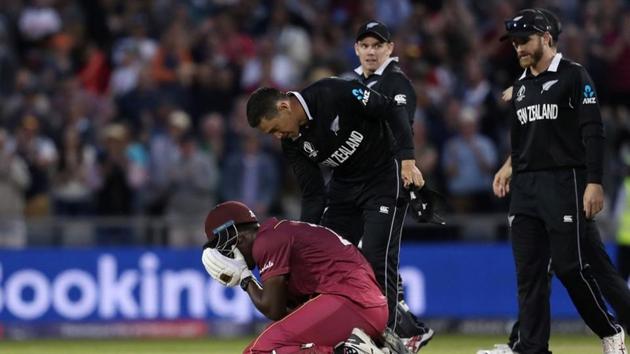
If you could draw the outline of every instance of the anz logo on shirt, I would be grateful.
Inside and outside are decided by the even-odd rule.
[[[370,91],[365,90],[361,89],[354,89],[353,88],[352,93],[358,100],[362,102],[364,106],[367,106],[370,94]]]
[[[584,87],[583,96],[584,94],[583,104],[595,104],[596,102],[595,92],[592,87],[588,84],[587,83]]]

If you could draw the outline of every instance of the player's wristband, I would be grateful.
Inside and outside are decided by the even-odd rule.
[[[247,289],[250,283],[253,279],[253,276],[250,275],[250,276],[243,278],[240,283],[240,287],[246,292],[247,292]]]

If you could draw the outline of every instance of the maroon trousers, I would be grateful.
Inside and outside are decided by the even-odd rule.
[[[388,317],[388,310],[386,304],[372,308],[364,308],[344,297],[338,295],[324,294],[319,295],[305,303],[282,319],[271,324],[242,352],[245,354],[274,353],[279,354],[302,353],[325,354],[332,353],[335,346],[349,337],[353,328],[357,327],[373,338],[380,336],[385,329]]]

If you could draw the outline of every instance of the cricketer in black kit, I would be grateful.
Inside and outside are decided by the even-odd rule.
[[[549,294],[548,269],[551,261],[554,272],[566,288],[575,306],[586,323],[602,340],[605,353],[625,353],[624,333],[614,317],[608,312],[597,282],[593,276],[589,260],[594,254],[583,251],[592,232],[596,232],[593,217],[603,208],[603,190],[601,185],[604,137],[596,90],[587,72],[581,65],[563,58],[553,47],[550,23],[540,10],[528,9],[519,12],[513,19],[506,21],[507,37],[511,39],[524,72],[513,84],[511,130],[512,154],[494,179],[499,189],[512,194],[509,214],[513,251],[516,265],[519,305],[519,337],[512,350],[519,353],[548,353]]]
[[[273,88],[259,88],[250,97],[246,108],[250,126],[282,139],[283,153],[292,167],[302,191],[302,221],[321,224],[334,230],[356,245],[361,239],[362,252],[373,268],[377,279],[387,296],[391,326],[396,312],[398,285],[398,263],[401,231],[408,204],[402,194],[407,194],[406,187],[424,185],[423,177],[415,164],[411,129],[404,107],[356,81],[329,78],[318,81],[299,92],[281,92]],[[383,120],[388,123],[397,145],[395,154],[389,145]],[[319,165],[332,168],[331,181],[326,185]],[[363,234],[355,235],[353,226],[358,220],[363,224]]]
[[[605,299],[616,313],[618,319],[627,327],[630,322],[630,290],[623,277],[619,274],[607,253],[597,230],[584,232],[585,237],[582,250],[588,260],[592,274],[597,282]],[[517,320],[512,329],[507,346],[502,344],[495,345],[494,349],[479,350],[476,354],[512,354],[511,348],[519,341],[519,324]],[[543,8],[538,9],[544,15],[550,23],[551,27],[550,33],[552,37],[553,49],[557,48],[557,42],[562,31],[562,24],[554,13]],[[503,92],[503,100],[508,102],[512,100],[513,88],[511,87]],[[499,197],[505,197],[505,191],[500,190],[501,184],[493,183],[494,192]],[[538,325],[550,329],[549,318],[545,318],[545,322]],[[553,272],[553,260],[551,263],[549,278],[550,282]],[[500,170],[495,177],[495,182],[502,177]],[[595,227],[595,223],[588,223],[587,227]]]
[[[394,44],[390,30],[385,24],[376,20],[370,20],[360,26],[357,32],[354,48],[360,64],[354,71],[359,82],[393,100],[397,106],[404,107],[410,127],[413,127],[416,105],[416,96],[413,86],[398,64],[398,57],[392,57],[394,49]],[[433,335],[433,331],[417,319],[409,309],[403,297],[402,279],[399,279],[399,291],[397,312],[395,318],[394,328],[399,335],[404,338],[413,338],[404,341],[409,351],[415,353],[430,340]],[[381,124],[388,137],[389,143],[393,151],[397,150],[396,142],[386,120],[381,120]],[[355,223],[355,232],[359,238],[363,231],[363,223]],[[401,197],[407,197],[406,192]]]

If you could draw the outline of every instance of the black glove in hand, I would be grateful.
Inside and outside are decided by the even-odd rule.
[[[425,186],[419,188],[413,185],[410,191],[410,204],[414,218],[421,223],[431,223],[441,225],[447,224],[444,220],[436,211],[438,204],[444,204],[444,197],[437,192]]]

